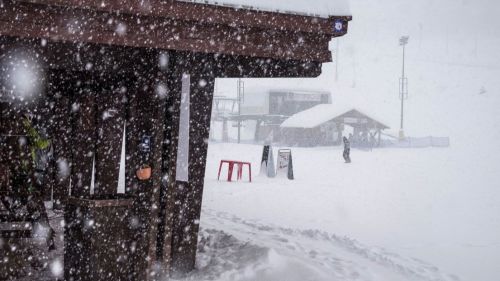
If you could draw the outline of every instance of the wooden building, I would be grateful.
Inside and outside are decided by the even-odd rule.
[[[135,238],[143,250],[130,255],[142,255],[136,260],[147,268],[136,280],[156,279],[151,270],[159,263],[165,271],[188,272],[194,268],[203,189],[214,82],[216,77],[317,77],[321,72],[322,63],[331,61],[331,53],[328,47],[331,38],[346,35],[350,16],[321,17],[269,12],[168,0],[135,1],[131,0],[0,0],[0,62],[1,134],[11,134],[8,124],[19,118],[21,110],[29,110],[37,115],[46,128],[53,145],[58,165],[67,164],[68,174],[53,176],[54,200],[64,203],[70,198],[89,198],[93,195],[116,196],[120,159],[122,135],[126,134],[126,194],[134,199],[134,211],[142,228]],[[28,105],[30,98],[16,85],[9,67],[18,56],[22,64],[35,71],[27,73],[36,79],[35,93],[37,100],[29,109],[11,110],[17,105]],[[150,180],[139,180],[135,172],[146,164],[153,169]],[[93,166],[95,170],[94,189],[91,193]]]
[[[334,104],[322,104],[296,114],[292,116],[283,122],[280,127],[280,141],[286,145],[309,146],[338,145],[342,144],[342,136],[349,137],[352,147],[371,147],[380,145],[381,131],[389,128],[388,126],[374,118],[374,117],[354,108],[348,110],[339,108]],[[352,127],[352,133],[345,132],[346,126]]]

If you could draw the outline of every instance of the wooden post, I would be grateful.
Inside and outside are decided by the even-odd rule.
[[[139,181],[137,180],[136,173],[137,169],[139,169],[141,160],[138,157],[139,150],[138,147],[140,143],[141,125],[140,121],[142,118],[141,102],[140,101],[142,92],[140,90],[140,83],[137,77],[133,76],[134,82],[129,87],[127,95],[128,103],[126,109],[126,163],[125,194],[133,195],[137,193]]]
[[[178,52],[171,58],[174,68],[169,79],[168,112],[166,122],[168,128],[166,136],[166,147],[164,153],[164,166],[167,173],[167,184],[162,186],[160,227],[158,232],[159,260],[170,267],[170,272],[176,275],[186,273],[194,269],[196,254],[205,172],[213,94],[215,77],[237,76],[299,76],[303,70],[283,63],[281,68],[275,68],[273,63],[263,65],[253,61],[248,62],[210,56]],[[182,80],[184,74],[188,74],[190,78],[189,91],[190,107],[189,130],[189,140],[180,139],[181,105]],[[188,141],[189,147],[187,179],[179,179],[178,163],[179,149],[180,143],[183,147]]]
[[[165,275],[168,275],[171,269],[172,255],[172,230],[176,189],[176,164],[178,143],[179,131],[179,121],[182,85],[181,81],[182,77],[181,67],[177,66],[178,57],[171,54],[170,61],[170,68],[167,85],[169,92],[166,101],[168,109],[165,116],[165,137],[163,147],[163,170],[164,178],[162,184],[160,205],[161,204],[159,221],[158,236],[158,259],[163,266]]]
[[[73,158],[78,160],[73,162],[72,173],[72,186],[71,195],[74,197],[81,197],[90,195],[90,190],[92,178],[92,172],[95,153],[97,132],[96,128],[97,124],[96,92],[96,87],[91,81],[87,81],[83,85],[75,94],[74,101],[72,108],[74,121],[73,126],[74,133],[73,136]]]
[[[158,62],[157,53],[146,55],[147,66],[139,69],[135,77],[131,75],[128,79],[135,79],[134,84],[129,86],[126,141],[127,168],[126,193],[135,196],[133,223],[136,230],[134,240],[136,250],[133,254],[135,261],[135,266],[133,280],[157,280],[161,274],[161,268],[157,268],[158,250],[157,238],[160,212],[160,193],[163,177],[162,166],[163,144],[165,132],[166,100],[163,87],[167,80],[162,71],[155,67]],[[147,180],[139,180],[134,173],[143,165],[149,165],[152,169],[151,178]]]
[[[65,201],[69,194],[70,184],[70,176],[72,164],[72,155],[71,138],[72,130],[71,121],[72,87],[71,82],[75,82],[72,77],[63,71],[54,71],[50,73],[49,93],[50,97],[49,102],[53,107],[53,114],[51,126],[49,129],[49,134],[51,137],[53,149],[53,155],[54,159],[52,171],[53,187],[53,196],[56,208]]]
[[[172,120],[176,135],[172,137],[170,166],[169,167],[169,186],[170,198],[167,211],[171,216],[167,216],[167,223],[171,233],[171,237],[166,237],[166,241],[171,240],[170,247],[164,246],[163,259],[170,260],[171,272],[175,274],[183,274],[194,269],[197,245],[205,172],[213,94],[215,77],[211,68],[212,62],[201,57],[196,58],[188,57],[177,62],[178,71],[175,90],[182,91],[182,75],[189,75],[190,81],[188,86],[189,92],[189,140],[179,139],[179,132],[184,129],[179,126],[180,110],[180,93],[176,93],[175,107]],[[179,154],[179,144],[184,141],[189,141],[188,166],[188,179],[179,179],[179,172],[176,164]]]
[[[262,122],[263,124],[263,120],[258,118],[257,120],[256,118],[256,126],[254,134],[254,141],[258,142],[259,140],[260,142],[261,131],[260,133],[261,127]]]
[[[225,117],[223,117],[222,135],[222,140],[223,142],[227,142],[229,141],[228,128],[228,119]]]
[[[97,133],[97,143],[95,159],[95,188],[94,193],[101,195],[110,195],[117,194],[117,190],[121,155],[121,149],[125,118],[126,86],[125,77],[118,76],[109,77],[101,82],[98,87],[103,90],[97,94],[97,122],[98,126]]]
[[[377,131],[378,135],[377,146],[380,147],[381,143],[381,129],[378,129]]]

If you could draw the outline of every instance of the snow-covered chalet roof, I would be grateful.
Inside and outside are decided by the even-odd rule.
[[[296,0],[227,0],[217,1],[209,0],[211,1],[203,0],[176,0],[183,2],[190,2],[223,6],[261,11],[276,12],[280,13],[304,15],[323,17],[325,18],[331,16],[351,16],[349,0],[316,0],[312,1]]]
[[[283,122],[280,127],[285,128],[314,128],[324,123],[342,116],[352,111],[356,111],[358,114],[370,119],[377,123],[380,128],[390,128],[380,121],[375,119],[372,114],[367,114],[355,108],[341,108],[334,104],[320,104],[306,110],[293,115]]]

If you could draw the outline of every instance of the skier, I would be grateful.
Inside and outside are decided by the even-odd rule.
[[[345,161],[345,163],[349,163],[351,162],[350,155],[350,142],[344,135],[343,139],[344,145],[343,157]]]

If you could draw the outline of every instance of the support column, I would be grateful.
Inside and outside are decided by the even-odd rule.
[[[73,124],[74,131],[73,138],[73,158],[78,160],[73,162],[71,182],[72,186],[71,195],[74,197],[80,197],[89,196],[91,187],[93,164],[95,155],[97,131],[96,128],[97,124],[96,87],[91,81],[87,81],[83,86],[75,95],[74,102],[72,106],[73,116],[74,121]]]
[[[261,125],[263,121],[259,119],[256,120],[256,125],[254,135],[254,139],[255,143],[259,142],[260,141],[260,137],[261,133],[260,134]]]
[[[138,69],[135,84],[129,88],[126,142],[127,168],[126,193],[135,197],[133,213],[131,220],[135,233],[134,239],[135,249],[133,256],[136,276],[133,276],[132,280],[160,280],[161,268],[157,267],[158,257],[158,246],[157,241],[160,212],[160,192],[164,175],[162,169],[162,151],[165,132],[166,98],[165,93],[166,78],[161,70],[156,68],[151,69],[151,65],[156,66],[158,59],[154,54],[150,54],[148,69]],[[147,164],[151,169],[151,178],[144,180],[139,180],[136,175],[136,171]]]
[[[54,159],[52,167],[52,173],[51,177],[53,181],[53,198],[55,203],[54,207],[59,208],[69,195],[70,189],[70,179],[72,164],[72,157],[71,136],[72,132],[71,119],[71,110],[73,89],[71,82],[73,77],[62,71],[54,71],[50,74],[49,103],[52,108],[53,115],[51,125],[49,129],[49,134],[52,142]]]
[[[172,71],[169,71],[167,85],[169,92],[166,101],[168,110],[166,111],[165,122],[166,129],[164,137],[162,162],[164,176],[162,184],[160,204],[161,204],[158,234],[158,259],[161,263],[164,270],[164,274],[167,276],[172,268],[172,245],[174,210],[175,199],[177,185],[175,180],[176,176],[176,166],[179,132],[179,123],[182,85],[181,81],[182,77],[182,73],[177,65],[178,56],[171,55],[170,62]]]
[[[127,87],[126,86],[125,78],[118,75],[109,77],[101,82],[98,88],[103,90],[97,94],[97,122],[98,126],[97,135],[97,143],[95,159],[95,188],[94,193],[101,195],[110,195],[117,194],[117,190],[121,155],[121,149],[125,118],[125,107]]]
[[[381,143],[381,129],[378,129],[377,131],[378,135],[377,146],[380,147]]]
[[[172,218],[171,232],[172,232],[170,253],[171,263],[171,272],[175,274],[182,274],[193,270],[195,265],[196,253],[203,192],[210,123],[215,77],[210,68],[210,63],[202,60],[189,63],[183,70],[183,74],[189,75],[189,130],[189,140],[179,138],[173,139],[175,149],[171,152],[176,153],[176,162],[183,152],[178,150],[181,142],[189,142],[188,163],[188,179],[179,177],[179,164],[169,168],[176,171],[168,174],[176,177],[171,180],[170,188],[173,193],[173,205],[171,206]],[[179,127],[177,132],[182,132],[183,128]],[[181,102],[176,105],[182,106]]]
[[[223,142],[227,142],[229,141],[228,126],[228,121],[226,117],[223,117],[223,121],[222,134],[222,140]]]

